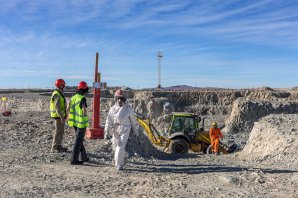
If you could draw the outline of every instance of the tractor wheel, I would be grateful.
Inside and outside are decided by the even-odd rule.
[[[176,139],[172,140],[169,147],[170,147],[171,153],[178,154],[184,154],[188,152],[189,148],[189,146],[187,142],[183,139],[179,138],[180,139]]]
[[[203,154],[212,154],[212,146],[208,144],[203,144]]]
[[[212,146],[210,145],[206,148],[204,148],[203,153],[206,154],[212,154]]]

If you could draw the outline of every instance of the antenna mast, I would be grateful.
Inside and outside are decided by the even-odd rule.
[[[161,51],[158,51],[157,55],[158,61],[158,87],[156,88],[160,89],[161,87],[161,60],[163,56],[163,55]]]

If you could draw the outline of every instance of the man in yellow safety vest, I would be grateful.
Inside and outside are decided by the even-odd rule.
[[[62,147],[62,142],[64,134],[65,123],[66,115],[66,101],[63,90],[65,86],[65,81],[62,79],[57,79],[55,83],[56,88],[53,92],[51,97],[50,104],[51,117],[55,120],[55,130],[53,134],[53,138],[51,151],[52,153],[61,152],[66,152],[67,148]]]

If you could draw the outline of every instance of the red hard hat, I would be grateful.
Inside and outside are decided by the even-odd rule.
[[[66,84],[64,80],[62,79],[57,79],[55,83],[55,86],[58,88],[62,87],[61,86],[65,87],[65,83]]]
[[[79,81],[78,88],[79,89],[87,89],[88,87],[87,83],[85,81],[81,81],[80,83]]]
[[[115,97],[125,97],[123,95],[123,91],[119,89],[120,90],[116,90],[115,95]]]

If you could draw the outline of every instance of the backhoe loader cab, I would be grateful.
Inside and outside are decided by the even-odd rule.
[[[172,121],[169,132],[169,135],[171,135],[178,132],[189,133],[195,133],[197,132],[199,127],[199,123],[201,120],[201,119],[198,115],[187,113],[178,113],[174,112],[173,114],[172,112]]]
[[[201,119],[201,117],[195,114],[182,112],[183,113],[177,112],[173,112],[172,115],[172,121],[171,125],[169,129],[168,137],[171,141],[169,147],[172,153],[187,153],[189,149],[193,150],[194,151],[199,151],[201,147],[201,144],[199,147],[198,136],[199,132],[200,132],[199,128]]]

